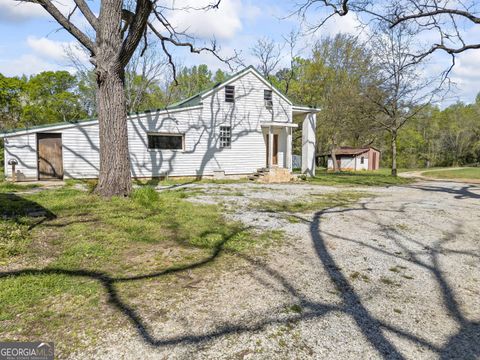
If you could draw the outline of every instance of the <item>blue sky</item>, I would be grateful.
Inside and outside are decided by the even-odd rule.
[[[266,36],[278,40],[292,30],[298,27],[298,19],[294,17],[284,19],[293,9],[295,2],[278,0],[255,1],[251,0],[223,0],[219,10],[204,12],[176,12],[171,19],[176,25],[194,35],[201,40],[215,36],[224,53],[228,54],[235,49],[241,51],[246,64],[254,62],[248,51],[257,39]],[[20,3],[14,0],[0,0],[0,31],[2,35],[0,42],[0,72],[9,76],[37,73],[44,70],[71,69],[70,64],[65,54],[65,48],[75,44],[74,39],[54,22],[39,5]],[[459,56],[452,78],[458,86],[443,105],[459,100],[472,103],[480,89],[480,51],[472,51]],[[310,37],[303,39],[304,44],[311,44],[315,38],[340,32],[357,33],[358,22],[353,15],[343,18],[336,18],[328,23],[317,33]],[[185,65],[205,63],[213,68],[224,66],[210,55],[193,55],[183,51],[175,51],[176,58]],[[448,65],[448,58],[437,54],[426,68],[425,73],[430,76],[436,74]],[[465,28],[466,37],[473,39],[480,39],[480,27]],[[72,7],[73,0],[59,0],[55,3],[65,12]],[[74,19],[80,27],[87,29],[87,23],[79,16]],[[194,0],[176,0],[177,7],[180,3]],[[195,4],[209,0],[196,0]],[[304,55],[308,56],[308,47]],[[75,49],[81,57],[81,51]]]

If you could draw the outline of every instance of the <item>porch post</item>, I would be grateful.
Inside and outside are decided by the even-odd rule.
[[[307,114],[302,126],[302,174],[309,176],[315,176],[315,170],[316,164],[315,153],[316,131],[316,114],[312,112]]]
[[[268,167],[271,168],[273,163],[273,131],[272,126],[269,126],[268,135]]]
[[[287,134],[286,154],[286,168],[290,170],[291,172],[292,168],[292,130],[291,126],[286,128]]]

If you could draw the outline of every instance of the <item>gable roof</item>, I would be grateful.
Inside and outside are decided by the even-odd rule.
[[[184,106],[191,106],[200,105],[205,97],[206,97],[228,85],[238,79],[249,73],[253,74],[267,86],[273,90],[273,91],[292,106],[292,103],[284,94],[277,89],[268,81],[251,65],[234,74],[227,77],[224,81],[217,83],[211,87],[200,92],[184,100],[177,102],[166,107],[167,109],[172,108],[176,108]]]

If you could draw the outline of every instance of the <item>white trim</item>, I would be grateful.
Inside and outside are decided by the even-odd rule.
[[[201,95],[202,100],[207,97],[223,88],[233,82],[244,76],[249,73],[253,73],[256,77],[264,83],[267,87],[273,91],[290,105],[293,103],[284,95],[279,91],[260,74],[257,70],[252,67],[250,67],[235,76],[229,79],[222,83],[218,86]]]
[[[20,130],[15,132],[9,133],[0,133],[0,137],[4,138],[8,138],[18,136],[26,135],[36,133],[46,132],[54,130],[61,130],[76,127],[90,126],[99,124],[96,118],[95,120],[76,122],[69,123],[65,124],[60,124],[42,127],[29,129]],[[194,106],[175,109],[168,109],[157,111],[149,111],[127,116],[127,120],[131,120],[140,118],[145,117],[150,114],[156,114],[160,115],[192,110],[203,109],[203,105],[196,105]]]
[[[308,113],[312,112],[317,113],[321,111],[321,109],[319,108],[314,108],[302,106],[292,106],[292,112],[298,111],[299,112],[308,112]]]
[[[275,122],[263,122],[259,125],[261,125],[261,127],[282,127],[297,128],[298,126],[298,124],[293,123]]]

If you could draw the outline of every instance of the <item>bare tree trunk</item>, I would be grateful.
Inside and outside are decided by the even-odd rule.
[[[336,146],[336,141],[335,138],[332,144],[332,147],[331,154],[333,165],[333,170],[334,172],[338,172],[339,170],[337,162],[336,152],[337,144]]]
[[[97,32],[97,42],[101,50],[97,59],[96,69],[97,81],[97,107],[99,123],[100,153],[100,163],[99,182],[95,192],[105,197],[118,196],[126,196],[130,194],[132,188],[128,147],[128,136],[126,103],[124,89],[124,69],[118,57],[118,51],[121,47],[122,37],[120,29],[121,21],[122,3],[115,0],[103,0],[99,18],[102,25]]]
[[[397,131],[396,129],[392,129],[391,134],[391,146],[392,158],[391,171],[391,175],[395,177],[397,176]]]

